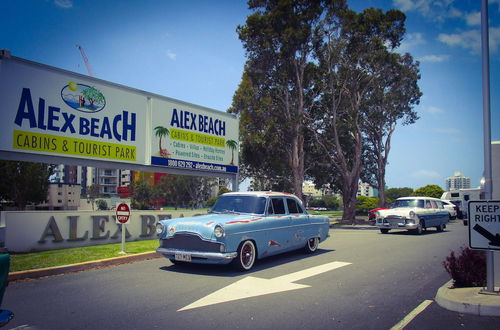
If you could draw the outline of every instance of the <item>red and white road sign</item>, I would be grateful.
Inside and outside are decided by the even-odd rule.
[[[129,205],[125,203],[122,203],[118,205],[116,211],[116,222],[122,224],[126,224],[129,222],[130,216],[130,209]]]

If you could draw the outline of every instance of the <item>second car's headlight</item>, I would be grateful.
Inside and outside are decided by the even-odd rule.
[[[162,223],[158,222],[156,226],[156,232],[159,236],[160,235],[164,232],[165,227]]]
[[[222,226],[218,225],[216,225],[214,229],[214,233],[215,237],[220,238],[225,236],[225,232]]]

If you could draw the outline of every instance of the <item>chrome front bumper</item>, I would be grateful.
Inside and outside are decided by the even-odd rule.
[[[210,252],[190,251],[174,249],[159,248],[155,251],[162,254],[168,258],[174,258],[176,254],[186,254],[191,256],[191,258],[207,259],[214,260],[229,260],[233,259],[237,256],[237,252],[221,253]]]
[[[400,218],[390,217],[392,218],[380,219],[376,219],[375,226],[382,229],[384,228],[393,229],[415,229],[419,226],[418,225],[415,220],[402,217]]]

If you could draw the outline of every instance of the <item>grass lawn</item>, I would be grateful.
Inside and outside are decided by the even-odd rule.
[[[14,272],[35,269],[67,265],[78,263],[122,256],[121,252],[121,243],[114,244],[90,246],[38,252],[22,254],[15,254],[11,255],[11,259],[10,272]],[[158,246],[158,239],[148,240],[129,242],[126,243],[126,249],[127,255],[136,254],[146,252],[155,251]],[[328,216],[331,224],[338,223],[342,215],[342,211],[309,211],[310,214],[314,214]]]
[[[42,268],[66,265],[115,257],[122,256],[121,251],[121,243],[115,243],[117,244],[102,245],[64,249],[22,254],[12,254],[11,259],[10,272],[14,272]],[[157,239],[145,240],[141,241],[127,242],[125,249],[128,255],[136,254],[146,252],[155,251],[159,244]]]

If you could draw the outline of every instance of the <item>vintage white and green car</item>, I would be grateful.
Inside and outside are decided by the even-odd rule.
[[[298,198],[291,194],[272,192],[236,192],[221,195],[209,213],[210,214],[186,218],[168,219],[159,221],[157,228],[160,245],[157,251],[174,263],[183,262],[219,264],[226,264],[231,263],[239,269],[244,271],[251,269],[257,259],[297,249],[303,249],[309,253],[316,251],[319,243],[329,237],[329,221],[327,217],[316,215],[309,215]]]
[[[449,221],[449,212],[444,208],[441,200],[436,198],[426,197],[402,197],[397,199],[389,209],[383,209],[379,210],[375,213],[376,219],[375,225],[380,229],[381,233],[386,234],[392,229],[405,229],[411,231],[416,234],[420,234],[426,229],[434,227],[439,231],[443,231]]]

